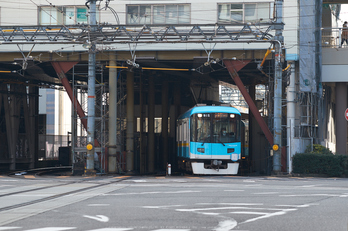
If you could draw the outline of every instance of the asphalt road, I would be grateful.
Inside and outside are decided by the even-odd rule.
[[[218,231],[239,230],[254,230],[267,231],[271,230],[294,231],[348,231],[348,179],[332,178],[252,177],[203,176],[195,177],[188,176],[176,177],[158,177],[150,176],[142,177],[106,176],[93,178],[75,177],[47,177],[21,176],[16,177],[0,176],[0,230],[53,231],[69,230],[108,231],[144,230],[155,231],[189,231],[212,230]]]

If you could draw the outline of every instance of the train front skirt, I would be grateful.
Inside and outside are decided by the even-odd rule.
[[[239,163],[227,163],[227,168],[223,169],[218,169],[209,168],[209,169],[204,167],[204,163],[202,162],[191,162],[193,174],[212,175],[235,175],[238,173]]]

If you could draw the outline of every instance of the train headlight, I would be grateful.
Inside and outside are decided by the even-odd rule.
[[[233,148],[228,148],[227,151],[227,153],[232,153],[236,150]]]
[[[203,148],[197,148],[197,151],[201,153],[204,153],[205,151],[205,149]]]

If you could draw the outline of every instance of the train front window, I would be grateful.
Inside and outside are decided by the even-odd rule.
[[[214,136],[213,142],[216,143],[225,143],[240,142],[240,115],[235,114],[223,113],[214,113],[213,116],[213,138]]]
[[[210,142],[211,136],[211,114],[209,113],[198,113],[200,114],[196,114],[192,115],[191,131],[191,141],[196,142]]]

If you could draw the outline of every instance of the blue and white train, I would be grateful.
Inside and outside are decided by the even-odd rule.
[[[236,108],[228,106],[195,106],[180,116],[177,121],[177,138],[176,136],[178,164],[179,169],[192,172],[194,174],[205,174],[209,175],[213,174],[224,175],[234,175],[238,173],[239,161],[241,158],[242,124],[240,112]]]

